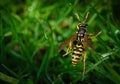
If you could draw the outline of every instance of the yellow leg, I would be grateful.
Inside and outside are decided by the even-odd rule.
[[[84,52],[84,56],[83,63],[84,61],[83,70],[83,77],[85,73],[85,72],[86,60],[86,52]]]
[[[70,41],[69,46],[66,52],[63,56],[65,56],[69,54],[71,49],[72,49],[72,41],[71,43]]]
[[[102,31],[98,32],[94,37],[93,34],[89,34],[90,38],[95,38],[103,32]]]

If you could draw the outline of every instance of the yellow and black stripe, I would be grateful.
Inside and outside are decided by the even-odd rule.
[[[78,31],[76,32],[77,34],[77,40],[78,42],[73,49],[72,58],[72,62],[73,66],[77,65],[81,56],[82,56],[84,50],[83,46],[83,42],[86,31],[86,27],[89,25],[85,24],[81,24],[81,23],[77,25]]]
[[[83,48],[83,44],[82,43],[78,43],[78,45],[77,43],[73,49],[72,58],[72,62],[73,66],[76,66],[78,63],[80,59],[80,57],[81,57],[84,50]]]

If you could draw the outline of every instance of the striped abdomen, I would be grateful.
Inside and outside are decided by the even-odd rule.
[[[78,45],[77,43],[73,49],[72,58],[72,62],[73,66],[77,65],[80,59],[80,57],[81,57],[84,50],[83,48],[83,44],[82,43],[78,43]]]

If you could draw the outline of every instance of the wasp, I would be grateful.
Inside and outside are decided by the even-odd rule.
[[[83,76],[85,72],[85,67],[86,63],[85,65],[86,59],[86,51],[89,47],[93,49],[93,44],[92,46],[91,38],[94,38],[98,36],[101,32],[101,31],[96,35],[95,36],[92,34],[87,34],[86,32],[88,25],[86,22],[88,18],[89,14],[89,11],[86,15],[85,20],[82,22],[81,23],[80,18],[78,14],[77,13],[75,14],[77,18],[80,22],[77,26],[77,30],[78,29],[76,33],[71,37],[62,43],[58,49],[59,53],[65,46],[69,45],[69,46],[66,52],[63,56],[67,56],[70,52],[72,49],[72,65],[75,66],[77,65],[79,61],[81,56],[84,55],[84,59],[83,60],[84,64],[83,69]],[[73,43],[76,42],[76,44]]]

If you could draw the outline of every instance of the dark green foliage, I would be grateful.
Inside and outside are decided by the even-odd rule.
[[[115,9],[118,11],[119,5],[116,7],[117,3],[109,0],[97,1],[99,0],[63,0],[65,1],[57,0],[32,0],[34,1],[26,0],[15,0],[11,1],[7,0],[1,0],[0,3],[0,43],[0,83],[25,84],[52,84],[50,83],[57,84],[119,84],[120,82],[120,42],[120,30],[119,25],[120,22],[118,12],[116,12]],[[73,35],[77,30],[76,26],[79,22],[74,15],[76,12],[80,15],[80,19],[83,20],[87,12],[91,13],[87,21],[88,25],[87,33],[91,33],[96,34],[100,31],[103,32],[96,38],[92,39],[94,47],[94,50],[90,48],[87,52],[86,68],[86,72],[84,77],[82,76],[83,62],[83,57],[81,57],[80,63],[75,67],[72,66],[71,59],[71,53],[66,57],[61,57],[65,52],[67,48],[66,46],[59,54],[58,52],[58,48],[61,43]]]

